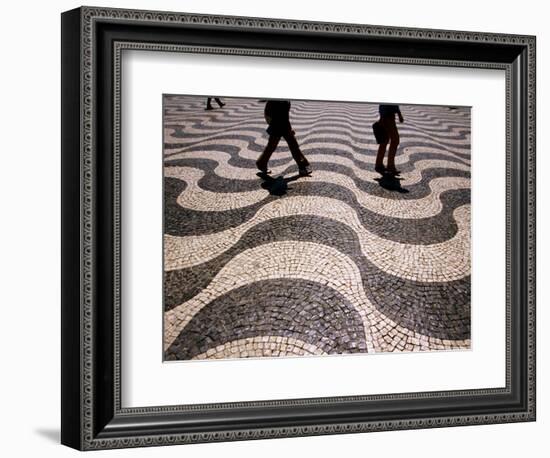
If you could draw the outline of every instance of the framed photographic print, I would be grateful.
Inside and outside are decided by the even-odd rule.
[[[535,38],[527,36],[83,7],[62,14],[62,444],[83,450],[527,421],[535,420]]]

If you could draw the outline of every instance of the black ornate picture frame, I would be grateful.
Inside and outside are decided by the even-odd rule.
[[[62,13],[62,444],[84,450],[405,429],[529,421],[535,421],[535,37],[528,36],[344,24],[83,7]],[[506,384],[504,388],[284,400],[126,408],[121,406],[120,219],[120,130],[121,52],[128,49],[254,56],[498,69],[506,72]]]

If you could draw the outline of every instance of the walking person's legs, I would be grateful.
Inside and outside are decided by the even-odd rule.
[[[382,116],[379,121],[383,127],[386,133],[388,139],[385,143],[381,143],[379,146],[375,164],[375,170],[380,173],[388,172],[392,174],[397,174],[400,172],[396,170],[395,163],[395,158],[400,139],[396,124],[394,115],[390,116]],[[388,143],[389,145],[387,167],[384,167],[383,163]]]
[[[375,171],[383,175],[386,171],[384,164],[384,160],[388,144],[390,140],[390,132],[391,126],[389,125],[390,121],[389,117],[385,116],[381,116],[378,122],[382,127],[385,134],[385,140],[379,144],[378,150],[375,163]]]
[[[212,110],[213,108],[211,104],[211,99],[213,98],[209,97],[208,96],[207,101],[206,108],[204,109],[208,110]]]
[[[221,99],[216,97],[215,100],[221,109],[224,105],[226,104],[222,102]]]
[[[270,135],[268,142],[264,150],[258,159],[257,158],[256,164],[257,168],[264,173],[267,173],[268,168],[267,168],[270,157],[277,147],[281,137],[276,135]]]

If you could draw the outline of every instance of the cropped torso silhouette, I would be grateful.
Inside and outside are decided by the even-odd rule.
[[[290,101],[284,100],[271,100],[266,103],[264,111],[265,118],[268,123],[268,128],[266,129],[269,135],[273,135],[282,136],[292,130],[289,118],[290,108],[291,106]]]

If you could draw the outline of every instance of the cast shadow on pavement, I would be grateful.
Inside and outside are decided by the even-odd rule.
[[[379,178],[375,178],[375,179],[381,187],[387,190],[402,193],[409,193],[409,190],[402,188],[400,181],[403,179],[391,174],[385,173]]]
[[[259,172],[256,174],[264,181],[261,185],[262,188],[267,190],[271,195],[282,196],[286,194],[289,189],[293,189],[288,187],[288,183],[297,180],[301,176],[298,174],[287,177],[281,176],[276,177],[272,177],[265,173]]]

